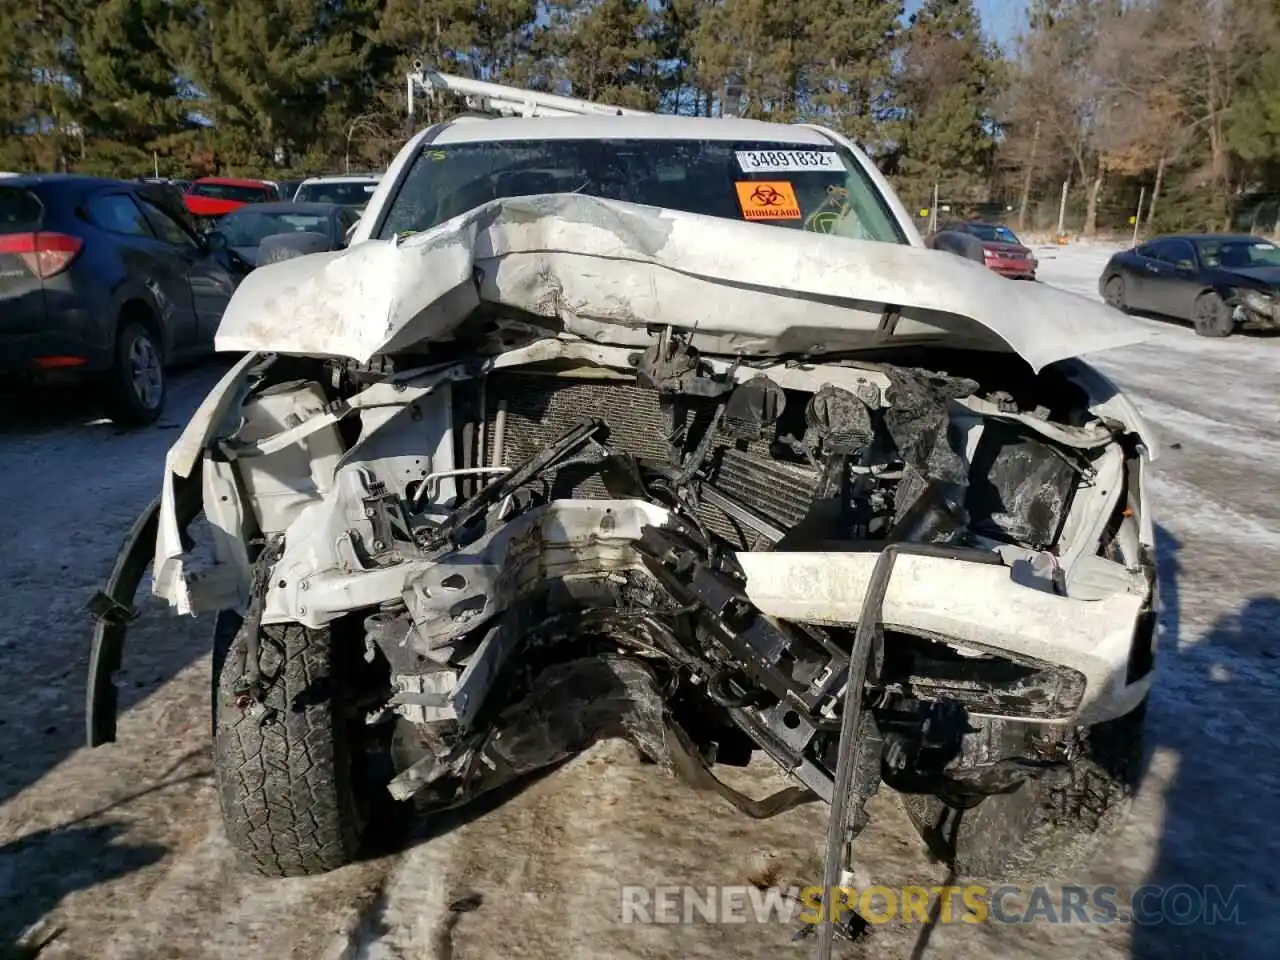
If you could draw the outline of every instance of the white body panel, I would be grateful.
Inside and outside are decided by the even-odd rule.
[[[252,356],[228,373],[192,419],[167,458],[152,590],[183,613],[195,613],[246,598],[247,569],[234,541],[241,518],[262,506],[242,500],[228,480],[230,469],[263,476],[243,484],[251,490],[275,484],[269,526],[285,533],[285,548],[266,593],[265,622],[321,623],[400,596],[412,576],[441,579],[441,632],[469,629],[516,597],[530,579],[636,565],[633,541],[644,523],[661,523],[666,511],[642,500],[560,501],[501,525],[469,553],[466,584],[450,598],[446,564],[411,561],[365,569],[343,540],[349,530],[373,537],[360,501],[374,482],[404,496],[411,480],[437,476],[426,501],[442,515],[454,502],[450,384],[497,369],[563,357],[625,375],[634,346],[651,343],[651,324],[695,330],[694,340],[720,374],[740,355],[858,349],[919,343],[1017,353],[1036,371],[1059,360],[1087,394],[1093,414],[1118,421],[1141,438],[1144,458],[1155,456],[1155,441],[1132,405],[1097,371],[1067,358],[1146,340],[1151,334],[1110,308],[1040,285],[1010,283],[979,264],[924,248],[907,212],[869,158],[839,134],[817,127],[646,115],[457,121],[425,130],[407,144],[383,177],[347,251],[303,257],[255,270],[239,288],[218,331],[217,348],[367,359],[419,343],[448,340],[482,302],[510,307],[557,322],[562,335],[487,361],[480,370],[455,366],[413,371],[369,388],[349,401],[362,422],[360,441],[340,454],[335,412],[320,412],[247,445],[230,464],[205,459],[204,491],[218,562],[210,573],[187,569],[174,511],[174,489],[237,412]],[[370,240],[411,163],[428,143],[613,137],[752,140],[813,147],[836,142],[850,151],[885,200],[908,242],[896,245],[810,234],[571,194],[495,200],[409,239]],[[1138,569],[1097,556],[1102,527],[1115,515],[1125,468],[1119,448],[1100,424],[1075,429],[1015,414],[1056,442],[1095,452],[1097,482],[1077,490],[1060,540],[1066,596],[1045,587],[1036,564],[1046,558],[1015,547],[1004,551],[1004,567],[904,556],[884,601],[886,623],[954,644],[992,648],[1072,668],[1087,680],[1078,720],[1090,723],[1126,714],[1146,695],[1148,679],[1126,683],[1126,661],[1149,587]],[[858,616],[876,554],[741,553],[750,598],[767,614],[817,623],[853,624]],[[876,377],[875,372],[813,362],[766,368],[781,386],[804,390]],[[985,423],[1005,415],[974,400],[953,409],[971,452]],[[1132,548],[1154,549],[1153,524],[1145,508],[1125,531]],[[537,538],[518,572],[497,579],[510,548]],[[471,592],[484,608],[449,618],[448,604]],[[323,464],[298,465],[296,443],[324,452]],[[1144,463],[1138,461],[1135,487],[1146,505]],[[892,335],[882,331],[887,312],[898,315]],[[279,487],[296,477],[296,497]],[[296,400],[314,411],[313,395]]]
[[[646,344],[650,324],[697,330],[696,344],[705,352],[731,355],[846,350],[891,343],[917,342],[1019,353],[1035,370],[1059,359],[1141,342],[1154,334],[1110,308],[1043,285],[1011,283],[977,263],[912,245],[846,239],[575,195],[550,195],[494,201],[403,241],[355,242],[345,251],[300,257],[256,270],[245,278],[226,310],[216,338],[217,349],[345,356],[361,361],[420,342],[448,339],[482,302],[500,304],[559,321],[564,331],[601,343]],[[882,317],[891,305],[901,314],[891,337],[881,332]],[[362,218],[357,235],[378,218],[372,207]]]

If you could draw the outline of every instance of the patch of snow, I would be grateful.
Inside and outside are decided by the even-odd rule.
[[[101,583],[130,522],[157,490],[162,456],[177,431],[160,426],[117,436],[81,409],[65,415],[0,413],[5,511],[0,513],[0,608],[5,612],[0,679],[0,875],[19,896],[0,896],[0,945],[34,923],[62,931],[41,958],[156,957],[190,960],[259,956],[588,958],[614,956],[770,958],[808,955],[787,924],[624,925],[618,912],[622,884],[742,884],[767,857],[784,885],[816,881],[826,812],[814,804],[769,821],[754,822],[636,762],[633,750],[604,744],[507,799],[501,808],[461,811],[425,824],[406,850],[312,880],[263,881],[237,871],[221,835],[209,773],[207,623],[168,619],[160,605],[146,601],[125,656],[126,698],[119,743],[92,752],[82,748],[82,702],[89,629],[82,602]],[[944,924],[930,930],[894,920],[841,951],[844,957],[979,957],[1054,960],[1189,957],[1270,958],[1280,937],[1273,841],[1280,784],[1280,668],[1280,605],[1275,567],[1280,535],[1275,492],[1280,486],[1280,341],[1245,336],[1210,342],[1182,326],[1138,318],[1161,332],[1156,342],[1090,357],[1134,396],[1165,437],[1184,444],[1161,461],[1153,479],[1163,611],[1147,736],[1151,747],[1144,785],[1125,833],[1072,882],[1116,885],[1122,893],[1144,883],[1240,890],[1238,924]],[[945,871],[930,860],[889,790],[872,800],[873,823],[857,847],[868,878],[890,886],[945,883]],[[1097,299],[1096,279],[1112,249],[1075,244],[1039,251],[1042,281]],[[166,423],[180,423],[219,374],[206,367],[176,379]],[[781,783],[771,769],[725,770],[735,786],[759,796]],[[451,912],[449,904],[478,894],[474,912]]]

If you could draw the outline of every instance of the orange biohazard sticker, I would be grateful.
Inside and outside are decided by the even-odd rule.
[[[735,183],[736,191],[743,216],[746,220],[801,219],[801,212],[793,186],[788,181],[740,181]]]

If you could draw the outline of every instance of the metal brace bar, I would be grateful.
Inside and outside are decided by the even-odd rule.
[[[868,666],[876,639],[883,631],[883,604],[897,559],[901,555],[941,556],[994,564],[1002,562],[998,554],[944,545],[897,542],[889,544],[880,554],[873,569],[860,613],[850,654],[847,683],[837,750],[837,760],[825,853],[823,884],[824,908],[818,932],[817,960],[831,960],[836,932],[835,922],[832,918],[833,893],[841,878],[850,799],[859,767],[855,738],[860,730],[863,712],[863,696]]]
[[[413,63],[406,85],[408,116],[414,116],[414,91],[421,88],[430,98],[438,89],[463,95],[471,109],[502,116],[547,117],[561,117],[590,115],[619,116],[651,116],[652,112],[605,104],[441,73],[426,67],[420,59]]]

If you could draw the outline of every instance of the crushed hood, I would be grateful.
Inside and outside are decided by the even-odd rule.
[[[506,306],[557,321],[562,331],[598,342],[635,346],[649,342],[648,325],[666,325],[695,331],[695,342],[704,352],[747,355],[841,351],[893,344],[925,343],[1017,352],[1037,370],[1057,360],[1144,341],[1152,335],[1114,309],[1041,284],[1008,281],[973,261],[921,247],[848,239],[575,195],[554,194],[492,201],[424,233],[393,241],[364,241],[344,251],[316,254],[258,268],[245,279],[229,304],[216,337],[216,349],[344,356],[360,361],[426,341],[448,339],[482,302]]]

